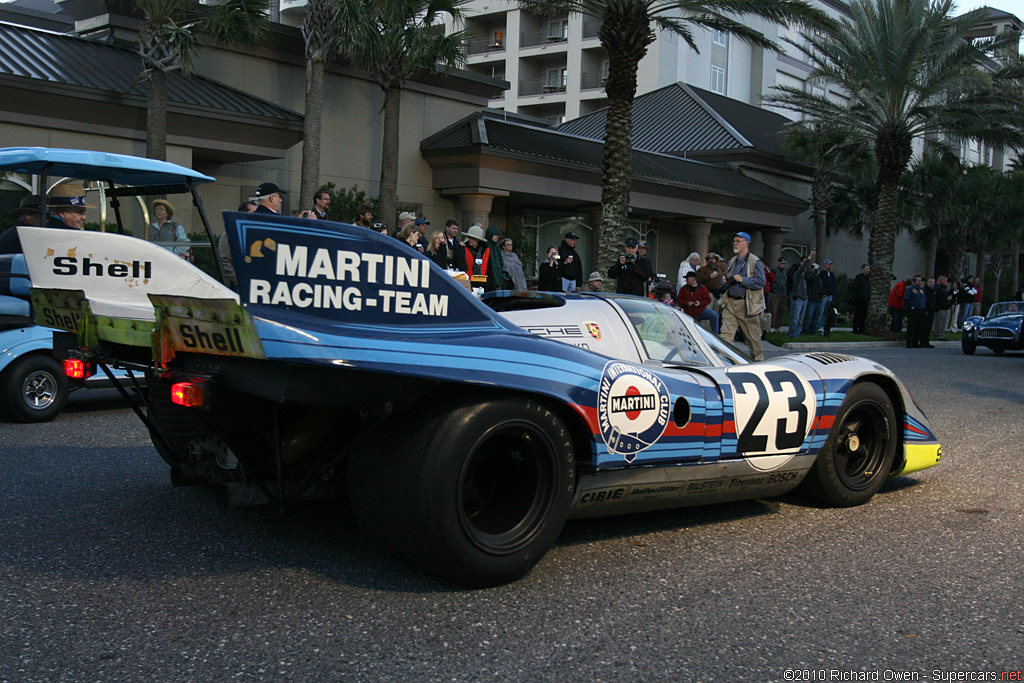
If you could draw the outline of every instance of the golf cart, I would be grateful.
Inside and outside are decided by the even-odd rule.
[[[0,411],[21,422],[40,422],[52,420],[63,410],[70,391],[83,387],[94,388],[114,386],[105,374],[70,378],[55,357],[64,358],[63,347],[78,347],[75,335],[57,332],[54,328],[67,328],[56,309],[31,300],[30,282],[24,256],[19,254],[0,254]],[[101,227],[145,238],[149,220],[144,197],[190,194],[212,245],[212,234],[195,186],[215,179],[174,164],[117,154],[69,149],[32,148],[0,148],[0,175],[15,173],[37,178],[36,185],[45,197],[54,187],[68,180],[87,182],[100,198]],[[216,257],[204,259],[207,269],[219,274]],[[114,215],[114,226],[105,227],[108,201]],[[46,200],[40,208],[39,225],[47,225]],[[113,369],[114,374],[124,377],[124,371]],[[174,245],[157,242],[168,249]],[[192,244],[198,251],[204,245]]]

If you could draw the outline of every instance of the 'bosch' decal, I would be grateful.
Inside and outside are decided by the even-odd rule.
[[[644,369],[627,363],[612,361],[605,365],[601,377],[598,400],[598,415],[602,436],[611,453],[622,455],[627,462],[633,462],[637,454],[655,443],[662,435],[668,423],[670,412],[670,399],[666,386],[660,378]]]

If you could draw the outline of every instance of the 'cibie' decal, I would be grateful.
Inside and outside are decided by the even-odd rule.
[[[670,399],[666,386],[660,378],[644,369],[627,363],[613,361],[606,364],[601,377],[598,400],[598,415],[602,436],[611,453],[622,455],[627,462],[633,462],[637,454],[657,442],[667,426],[670,410]]]

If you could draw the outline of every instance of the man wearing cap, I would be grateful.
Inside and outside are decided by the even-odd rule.
[[[466,238],[464,245],[458,246],[455,250],[455,262],[458,269],[464,271],[468,276],[479,275],[486,276],[486,280],[483,284],[484,291],[492,291],[497,288],[497,279],[494,273],[494,265],[492,261],[490,250],[486,243],[484,228],[478,223],[471,226],[467,231],[461,234]]]
[[[602,285],[603,283],[603,278],[598,270],[590,273],[587,279],[587,283],[584,287],[583,291],[592,292],[599,292],[603,291]]]
[[[639,240],[637,246],[637,261],[641,268],[648,273],[648,278],[644,285],[645,291],[645,296],[649,290],[654,273],[652,264],[648,256],[648,243],[644,240]]]
[[[559,247],[560,262],[562,266],[562,278],[567,281],[566,291],[575,291],[583,285],[583,275],[584,271],[581,258],[575,248],[578,240],[578,235],[573,231],[569,231],[565,235]]]
[[[36,227],[40,225],[40,195],[30,195],[23,198],[17,208],[9,212],[8,216],[15,224],[0,234],[0,254],[10,254],[22,252],[17,230],[17,226],[27,226]]]
[[[626,238],[625,243],[625,254],[619,256],[619,260],[610,267],[607,274],[609,278],[615,278],[617,283],[616,289],[617,293],[629,294],[639,296],[646,296],[646,284],[650,278],[651,272],[643,270],[637,256],[638,241],[633,238]]]
[[[399,234],[404,230],[406,226],[415,224],[416,216],[413,212],[401,212],[398,217],[398,224],[395,232],[395,236]]]
[[[765,311],[764,288],[767,281],[763,262],[749,251],[750,235],[745,232],[733,233],[733,257],[725,267],[726,278],[725,291],[721,299],[721,338],[732,343],[738,326],[742,330],[754,360],[761,361],[764,357],[761,341],[760,315]]]
[[[787,275],[786,271],[787,261],[784,257],[780,257],[772,271],[774,278],[771,283],[769,294],[769,310],[772,327],[771,332],[778,332],[783,316],[787,309],[788,290],[787,285]]]
[[[679,288],[675,301],[678,306],[697,321],[704,320],[709,321],[711,331],[717,334],[719,330],[719,319],[716,313],[709,308],[711,297],[707,288],[698,282],[696,272],[691,271],[686,274],[684,284]]]
[[[426,219],[422,217],[419,217],[414,219],[414,224],[420,234],[420,244],[425,252],[429,246],[429,239],[427,236],[427,232],[431,223]]]
[[[281,190],[274,182],[265,182],[259,185],[254,196],[257,200],[257,207],[254,213],[265,213],[280,214],[283,206],[283,197],[288,192]]]

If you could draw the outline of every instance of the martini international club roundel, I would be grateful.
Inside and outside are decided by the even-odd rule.
[[[637,454],[655,443],[662,435],[668,423],[670,412],[670,399],[666,386],[660,378],[644,369],[627,363],[613,361],[606,364],[601,377],[598,399],[598,418],[602,436],[611,453],[622,455],[627,462],[633,462]]]

